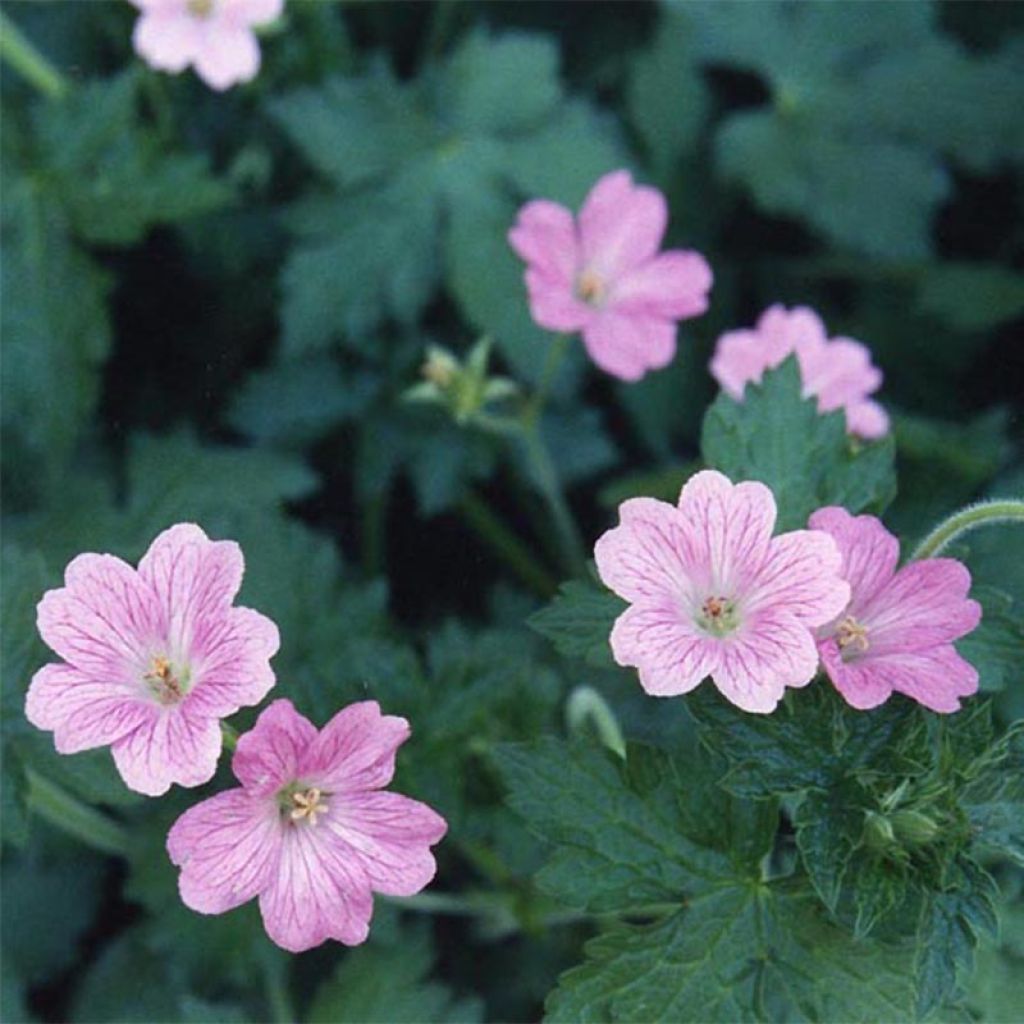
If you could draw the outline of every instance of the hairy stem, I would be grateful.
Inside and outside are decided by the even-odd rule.
[[[232,752],[236,749],[239,735],[236,729],[225,721],[221,720],[221,729],[224,747],[227,751]]]
[[[86,804],[55,783],[28,767],[25,772],[28,783],[28,802],[31,809],[49,823],[94,849],[107,854],[124,855],[128,848],[128,835],[123,827],[105,814]]]
[[[973,504],[951,515],[931,531],[918,546],[912,555],[911,561],[937,556],[950,544],[965,534],[981,526],[1002,524],[1014,522],[1024,523],[1024,499],[994,499]]]
[[[68,82],[57,70],[36,48],[4,13],[0,11],[0,58],[9,63],[22,77],[47,98],[55,100],[61,99],[68,91]]]

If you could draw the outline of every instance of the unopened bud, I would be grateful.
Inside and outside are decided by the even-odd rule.
[[[921,812],[909,809],[895,811],[890,817],[891,825],[897,837],[904,842],[911,845],[924,845],[933,841],[939,833],[939,826],[934,820]]]

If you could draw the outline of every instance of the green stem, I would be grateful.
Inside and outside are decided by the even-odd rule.
[[[263,957],[263,972],[267,1002],[270,1010],[270,1020],[275,1024],[295,1024],[298,1018],[291,1001],[288,985],[288,972],[289,960],[277,955],[277,951],[270,949]]]
[[[552,386],[569,347],[571,339],[568,334],[558,334],[554,338],[548,348],[538,385],[524,412],[523,418],[524,424],[528,427],[539,422],[542,413]]]
[[[7,61],[16,71],[48,99],[60,100],[68,91],[68,82],[47,59],[28,40],[17,27],[4,13],[0,10],[0,58]]]
[[[461,500],[460,511],[470,526],[516,574],[525,585],[542,597],[550,597],[557,590],[557,582],[534,559],[528,547],[510,530],[501,521],[482,497],[469,490]]]
[[[432,15],[424,48],[424,64],[428,64],[441,56],[450,34],[456,12],[455,0],[436,0],[434,11]]]
[[[221,720],[221,729],[224,748],[230,752],[234,752],[237,747],[237,743],[239,738],[239,734],[235,728],[225,721]]]
[[[104,853],[123,856],[128,848],[128,835],[121,825],[97,810],[89,806],[31,768],[26,768],[26,776],[28,783],[28,801],[31,808],[43,819],[89,846]]]
[[[369,499],[363,507],[361,536],[363,569],[367,576],[378,576],[384,568],[384,539],[386,512],[386,499],[382,494]]]
[[[489,906],[480,900],[447,893],[433,892],[421,892],[415,895],[406,897],[381,897],[401,909],[456,916],[474,916],[490,912]]]
[[[570,734],[577,734],[581,732],[588,721],[592,722],[602,743],[620,758],[625,759],[626,753],[625,743],[622,731],[612,709],[601,695],[591,686],[578,686],[570,693],[566,706],[566,717]]]
[[[981,526],[1004,524],[1013,522],[1024,523],[1024,499],[996,499],[971,505],[950,516],[929,533],[919,545],[911,556],[911,560],[918,560],[935,556],[942,552],[948,545],[965,534]]]

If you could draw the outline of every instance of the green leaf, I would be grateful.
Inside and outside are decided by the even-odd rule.
[[[429,979],[435,956],[424,931],[403,935],[396,945],[385,947],[370,945],[348,951],[333,976],[318,988],[308,1018],[310,1024],[420,1024],[424,1022],[444,1022],[448,1024],[473,1024],[482,1020],[483,1007],[477,998],[457,999],[447,985]]]
[[[615,620],[625,608],[625,603],[614,594],[588,582],[570,581],[561,585],[558,594],[549,605],[532,615],[527,621],[530,626],[553,643],[558,652],[566,657],[580,659],[593,667],[606,668],[614,665],[609,644],[609,636]]]
[[[803,528],[812,510],[836,503],[855,513],[866,510],[879,513],[896,491],[891,438],[863,446],[846,436],[844,414],[840,411],[819,415],[814,398],[802,399],[800,373],[795,357],[790,357],[780,367],[765,374],[761,385],[748,385],[741,402],[721,393],[705,415],[701,449],[707,464],[722,471],[734,481],[753,479],[764,482],[772,489],[779,509],[778,530]]]
[[[996,264],[964,263],[947,263],[926,269],[917,291],[916,300],[920,311],[931,315],[944,324],[966,332],[984,331],[1020,316],[1024,311],[1024,275]]]
[[[962,801],[974,832],[974,846],[984,853],[1005,856],[1024,867],[1024,722],[1018,722],[971,766],[972,777],[962,793]],[[970,763],[964,757],[960,763]]]

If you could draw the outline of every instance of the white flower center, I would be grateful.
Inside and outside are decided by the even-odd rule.
[[[848,661],[868,651],[870,646],[866,627],[851,616],[845,616],[836,627],[835,638],[844,662]]]
[[[591,269],[584,269],[578,276],[576,282],[576,294],[580,300],[595,308],[601,307],[607,298],[608,286],[601,276]]]
[[[696,624],[705,632],[713,636],[725,636],[734,631],[740,624],[739,615],[734,601],[722,596],[709,596],[704,601],[695,617]]]
[[[317,825],[317,816],[329,812],[329,806],[324,799],[324,795],[318,787],[310,787],[305,789],[292,789],[282,795],[282,808],[288,811],[288,815],[291,821],[298,823],[304,821],[313,826]]]
[[[178,668],[164,655],[153,656],[150,670],[142,676],[149,692],[161,704],[170,706],[179,703],[188,693],[192,673],[187,665]]]

